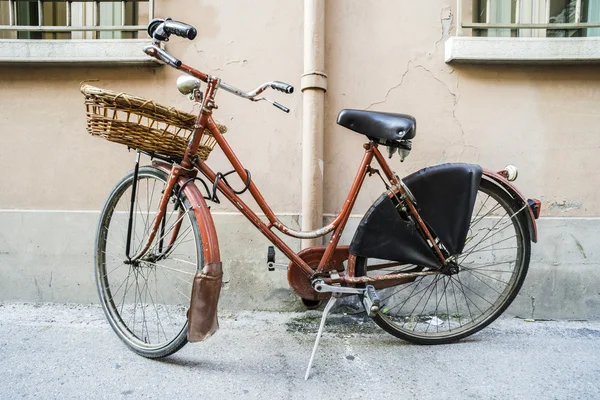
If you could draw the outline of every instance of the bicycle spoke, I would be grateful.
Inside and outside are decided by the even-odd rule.
[[[454,290],[454,286],[451,279],[449,279],[450,284],[451,284],[453,289],[452,291],[455,303],[456,311],[459,321],[459,327],[463,327],[460,316],[461,318],[460,310],[458,306],[458,302],[456,296],[456,291]]]
[[[477,267],[465,267],[468,268],[475,269],[486,268],[491,266],[495,266],[499,265],[508,264],[514,263],[514,260],[512,261],[499,262],[493,263],[480,265]],[[463,264],[465,263],[462,263],[458,265],[461,267],[465,266]]]
[[[502,293],[498,291],[486,282],[481,279],[481,278],[474,274],[472,276],[476,279],[478,280],[487,286],[492,290],[498,294],[499,295],[503,294]]]
[[[455,275],[459,278],[457,278],[461,284],[462,287],[467,289],[472,293],[479,297],[480,298],[485,301],[492,306],[493,304],[488,300],[472,289],[468,286],[462,284],[462,283],[459,276],[457,275]],[[477,307],[475,303],[473,302],[471,303]],[[481,313],[483,313],[479,308],[478,308]]]
[[[419,317],[423,315],[425,308],[427,305],[433,293],[433,290],[432,290],[427,299],[421,311],[417,317]],[[440,276],[436,276],[434,282],[432,283],[436,285],[437,288],[437,284],[440,278],[438,277]],[[422,297],[419,301],[415,307],[416,310],[416,308],[424,296],[422,296]],[[417,325],[416,323],[413,327],[413,331],[416,329]],[[414,312],[414,308],[413,311],[411,312],[411,316]]]
[[[513,235],[509,237],[501,240],[489,245],[485,245],[487,246],[481,249],[486,249],[493,246],[511,239],[517,236],[515,235]],[[461,259],[464,259],[468,257],[470,255],[474,253],[472,251]]]
[[[448,330],[450,333],[451,329],[450,318],[451,318],[450,313],[448,302],[447,292],[446,288],[448,287],[448,283],[451,281],[449,279],[444,281],[446,282],[445,286],[444,295],[446,307],[446,313],[448,320]]]
[[[457,276],[458,279],[454,279],[451,276],[451,280],[454,282],[458,282],[459,283],[456,285],[460,284],[460,289],[462,293],[465,300],[465,302],[469,311],[470,317],[471,317],[471,321],[474,321],[474,319],[471,311],[469,305],[468,305],[471,300],[471,304],[475,306],[479,311],[481,314],[481,309],[467,296],[464,289],[465,287],[460,280],[460,277]]]
[[[480,274],[487,277],[488,278],[497,281],[506,285],[509,285],[509,282],[506,282],[488,275],[482,273],[476,270],[465,268],[464,270],[467,272],[476,274]],[[511,272],[509,271],[503,271],[506,272]]]
[[[161,291],[163,305],[164,305],[167,316],[169,320],[170,325],[173,325],[173,319],[170,314],[169,310],[168,303],[164,297],[164,293],[163,295]],[[156,295],[158,299],[159,294],[157,284],[156,285]],[[156,267],[154,270],[155,278],[155,282],[159,281],[158,280],[156,276]],[[165,333],[165,338],[168,339],[165,332],[163,327],[163,333]]]
[[[470,227],[471,229],[476,226],[479,222],[492,213],[502,208],[502,206],[498,204],[495,206],[489,211],[485,214],[479,218],[475,220],[475,219],[471,222]]]
[[[176,287],[173,284],[168,278],[164,271],[164,270],[160,269],[161,273],[165,276],[166,281],[170,284],[172,288],[176,290],[188,303],[189,301],[189,295],[187,295],[182,292]]]
[[[491,249],[481,250],[477,250],[470,253],[473,254],[474,254],[482,252],[499,251],[505,250],[509,250],[518,249],[518,247],[509,247],[507,248]],[[498,243],[497,241],[494,245]]]
[[[122,314],[125,300],[127,293],[129,290],[128,284],[126,282],[126,286],[125,290],[121,304],[121,309],[120,314]],[[126,280],[129,281],[130,278],[133,271],[132,267],[130,266],[128,275]],[[132,280],[132,284],[133,286],[133,282]]]
[[[158,247],[159,241],[163,239],[175,228],[176,224],[180,222],[187,214],[187,212],[183,214],[182,215],[164,234],[157,239],[155,239],[155,244],[150,247],[147,252],[151,252],[152,251],[157,247]]]
[[[161,329],[166,340],[168,340],[168,337],[165,331],[160,318],[157,307],[151,292],[149,292],[150,298],[155,311],[157,322],[157,342],[161,341],[160,340],[160,332],[159,328]],[[156,274],[154,279],[155,285],[156,289],[157,287],[157,283]],[[165,310],[169,311],[168,310],[168,307],[165,303]]]
[[[143,261],[143,262],[154,266],[159,267],[162,269],[166,269],[172,271],[181,273],[193,276],[195,276],[195,273],[188,272],[186,271],[173,268],[161,264],[153,263],[149,261]]]

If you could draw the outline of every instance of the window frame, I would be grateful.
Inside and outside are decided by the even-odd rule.
[[[146,32],[146,25],[128,25],[126,7],[132,7],[127,3],[148,3],[148,21],[154,17],[154,0],[94,0],[89,2],[60,0],[45,0],[29,1],[30,5],[37,2],[38,10],[37,25],[17,25],[17,4],[28,0],[7,0],[3,12],[8,11],[8,19],[4,13],[4,21],[8,20],[8,25],[0,25],[0,32],[12,32],[15,37],[21,32],[37,32],[42,34],[55,33],[67,32],[71,34],[72,39],[32,39],[16,38],[0,39],[0,63],[39,63],[116,64],[156,64],[156,60],[144,54],[142,50],[143,46],[150,43],[152,39],[118,38],[124,32]],[[65,3],[64,25],[44,25],[44,6],[48,3],[54,4]],[[108,18],[113,25],[101,25],[102,9],[110,8],[109,2],[115,9],[120,6],[121,11],[117,17],[121,19],[121,25],[115,25],[114,17]],[[36,22],[29,20],[30,24]]]
[[[566,62],[576,63],[581,62],[600,62],[600,37],[547,37],[547,30],[566,31],[584,29],[600,29],[600,22],[581,22],[583,0],[576,0],[575,23],[550,23],[550,10],[551,0],[514,0],[516,4],[515,22],[507,23],[490,23],[490,6],[493,0],[478,0],[486,3],[486,22],[464,22],[464,15],[472,19],[476,0],[470,0],[470,12],[464,13],[463,6],[464,0],[457,0],[456,17],[456,35],[447,40],[445,46],[445,62],[465,62],[469,63],[478,62],[523,63],[539,62],[543,63]],[[521,6],[525,1],[544,7],[546,23],[521,23]],[[507,30],[511,33],[509,37],[489,36],[469,36],[464,33],[470,28],[472,35],[475,30]],[[543,10],[539,9],[536,16],[535,11],[531,11],[530,20],[539,20]],[[513,32],[520,36],[514,38]]]

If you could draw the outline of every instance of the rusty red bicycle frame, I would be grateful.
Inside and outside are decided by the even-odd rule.
[[[428,240],[443,266],[445,260],[441,251],[411,201],[405,193],[398,177],[391,169],[375,143],[371,141],[363,145],[365,152],[347,197],[340,212],[331,223],[319,229],[309,232],[294,231],[281,223],[256,186],[220,131],[212,116],[212,110],[216,108],[215,96],[220,80],[182,64],[179,69],[207,83],[207,88],[200,112],[196,121],[193,134],[181,164],[169,167],[163,163],[159,163],[165,171],[170,169],[170,176],[160,204],[158,214],[153,224],[146,246],[134,259],[142,256],[154,239],[166,209],[168,197],[181,177],[194,178],[199,170],[210,182],[217,182],[217,188],[249,221],[310,278],[320,276],[327,270],[366,176],[374,171],[370,166],[374,157],[393,188],[388,192],[390,196],[400,196],[407,205],[422,235]],[[217,174],[203,161],[195,157],[204,129],[208,129],[242,181],[248,183],[248,190],[268,220],[268,225],[222,180],[217,179]],[[333,233],[316,270],[312,268],[276,235],[273,227],[288,236],[299,238],[318,238]],[[386,280],[391,285],[396,280],[400,282],[412,277],[440,273],[435,271],[400,273],[391,273],[379,276],[354,277],[355,257],[350,253],[348,263],[348,273],[337,278],[323,277],[325,283],[341,283],[356,284]],[[208,222],[202,222],[201,230],[211,229],[214,233],[212,219]],[[218,254],[218,243],[210,243],[214,251]],[[170,243],[175,239],[178,229],[174,229]],[[203,216],[208,213],[204,209]]]
[[[371,163],[375,159],[392,185],[398,185],[398,178],[391,169],[380,152],[376,143],[370,142],[363,145],[365,152],[347,197],[341,210],[331,223],[321,228],[311,232],[300,232],[292,230],[281,223],[267,203],[253,181],[249,179],[248,190],[268,220],[268,224],[262,221],[256,213],[230,188],[220,179],[217,183],[217,187],[222,194],[289,259],[303,270],[308,277],[315,277],[327,270],[334,253],[366,176],[372,172]],[[308,238],[321,237],[333,232],[325,251],[315,271],[307,264],[273,232],[273,227],[289,236],[300,238]],[[208,120],[208,127],[219,145],[242,181],[248,181],[246,171],[211,117]],[[406,273],[399,274],[386,274],[385,278],[376,276],[355,278],[352,273],[337,279],[326,278],[325,283],[332,283],[343,282],[352,284],[370,282],[382,279],[387,280],[406,279]],[[203,160],[193,164],[208,179],[213,182],[216,180],[216,174]],[[421,218],[417,217],[417,220],[431,242],[435,243]],[[418,216],[417,212],[410,200],[406,199],[410,205],[412,213]],[[428,274],[432,272],[414,273],[415,276]],[[401,191],[402,187],[396,186]]]

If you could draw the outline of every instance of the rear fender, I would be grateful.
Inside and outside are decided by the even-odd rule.
[[[499,186],[504,190],[516,201],[518,206],[521,207],[525,206],[527,212],[525,217],[532,242],[537,243],[538,238],[537,235],[537,227],[534,214],[529,205],[527,200],[519,191],[516,187],[503,176],[496,172],[487,169],[483,169],[483,178]]]

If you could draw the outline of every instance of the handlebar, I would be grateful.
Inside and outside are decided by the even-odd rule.
[[[144,52],[148,55],[162,61],[169,66],[182,70],[191,75],[205,82],[207,81],[207,75],[184,64],[178,59],[163,49],[159,46],[161,41],[168,41],[171,34],[172,34],[192,40],[196,37],[197,33],[196,29],[192,26],[181,22],[172,20],[171,18],[161,19],[157,18],[150,21],[147,29],[148,33],[153,39],[153,44],[149,46],[144,47]],[[264,100],[269,102],[279,109],[287,113],[290,111],[287,107],[263,97],[257,96],[269,88],[271,88],[290,95],[294,92],[294,87],[286,83],[278,81],[267,82],[250,92],[245,92],[220,80],[219,87],[228,92],[255,102]]]
[[[171,18],[167,18],[164,20],[158,18],[151,21],[148,26],[148,34],[156,40],[161,41],[168,41],[170,35],[174,34],[178,36],[192,40],[196,37],[197,31],[193,26],[177,21],[172,20]]]
[[[178,36],[192,40],[196,37],[197,31],[194,27],[181,22],[171,20],[167,18],[164,23],[164,31],[170,34],[174,34]]]

